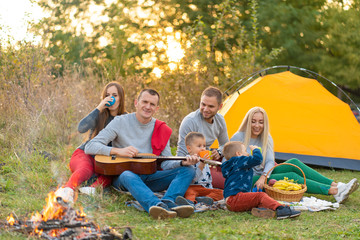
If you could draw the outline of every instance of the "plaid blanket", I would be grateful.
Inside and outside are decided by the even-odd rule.
[[[226,210],[226,206],[224,198],[223,200],[218,201],[214,202],[211,206],[206,205],[202,203],[199,203],[195,204],[194,208],[194,212],[202,212],[210,210],[215,210],[222,209]],[[125,204],[130,207],[133,207],[140,211],[145,211],[138,201],[134,200],[129,200],[131,201],[126,201]],[[165,191],[161,192],[155,192],[154,194],[160,199],[164,196],[165,192]],[[114,188],[113,189],[122,194],[126,194],[132,196],[128,191],[124,191]]]

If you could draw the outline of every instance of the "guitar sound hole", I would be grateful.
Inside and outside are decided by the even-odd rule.
[[[114,155],[112,155],[111,158],[111,160],[116,160],[116,156]]]

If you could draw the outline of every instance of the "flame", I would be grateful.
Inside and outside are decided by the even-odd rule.
[[[34,229],[32,233],[29,234],[33,235],[42,236],[44,233],[44,230],[40,227],[42,222],[45,222],[49,220],[62,220],[68,217],[67,213],[69,213],[69,208],[71,214],[74,209],[70,208],[62,202],[58,201],[55,192],[49,192],[46,199],[46,204],[41,212],[37,212],[31,216],[32,226]],[[75,216],[75,220],[79,221],[88,222],[86,215],[81,206],[80,210],[75,212],[76,216],[71,215],[70,213],[71,219]],[[67,228],[63,228],[59,229],[45,230],[49,237],[58,237],[63,232],[67,230]],[[17,224],[17,222],[11,213],[7,218],[8,225],[12,225]],[[94,230],[84,227],[86,232],[90,233]],[[79,233],[84,235],[86,233]]]
[[[34,232],[40,236],[42,235],[43,231],[42,229],[40,230],[36,227],[34,231]]]
[[[80,207],[80,211],[76,211],[76,213],[79,217],[84,218],[87,216],[85,212],[84,212],[82,207]]]
[[[63,215],[63,207],[59,204],[58,204],[56,200],[56,196],[54,192],[50,192],[48,195],[48,197],[46,199],[46,203],[47,203],[45,207],[42,215],[42,219],[43,221],[47,221],[49,219],[62,219]]]
[[[7,217],[7,221],[11,226],[14,225],[15,221],[15,220],[12,214],[9,214],[11,215]]]

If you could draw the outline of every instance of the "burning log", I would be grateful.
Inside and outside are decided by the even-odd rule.
[[[99,239],[112,240],[132,239],[132,232],[130,228],[125,228],[125,229],[122,235],[114,229],[106,226],[104,229],[100,229],[96,224],[87,220],[86,215],[83,211],[77,211],[60,198],[56,198],[54,193],[50,192],[47,199],[47,204],[44,208],[41,214],[37,212],[30,220],[16,220],[12,215],[8,216],[6,224],[2,224],[3,226],[11,231],[15,231],[38,236],[45,239],[52,240],[70,240],[74,239],[87,240]]]

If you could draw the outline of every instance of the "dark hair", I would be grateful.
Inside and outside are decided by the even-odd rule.
[[[126,113],[125,106],[125,95],[123,87],[118,82],[114,81],[110,82],[104,87],[101,95],[101,99],[104,99],[106,96],[108,88],[115,86],[117,89],[119,97],[119,105],[117,113],[117,115],[121,115],[125,113]],[[91,138],[94,138],[105,126],[106,121],[110,115],[110,112],[108,108],[105,108],[99,115],[98,121],[96,126],[91,135]]]
[[[188,133],[185,137],[185,145],[188,146],[192,144],[195,138],[201,138],[205,139],[205,137],[202,133],[198,132],[192,132]]]
[[[201,97],[205,95],[205,96],[212,97],[216,97],[217,101],[219,105],[222,103],[222,99],[223,95],[220,89],[216,88],[217,87],[209,86],[211,87],[207,87],[203,92],[201,96]]]
[[[158,92],[156,90],[152,89],[144,89],[139,93],[138,97],[138,101],[139,101],[143,93],[146,92],[150,94],[150,95],[157,96],[158,98],[158,103],[157,105],[161,104],[160,103],[160,96]]]

